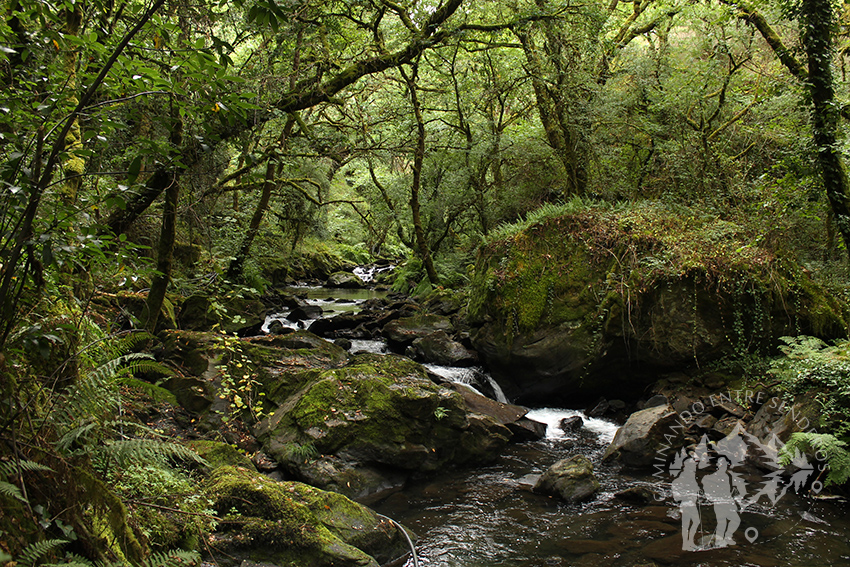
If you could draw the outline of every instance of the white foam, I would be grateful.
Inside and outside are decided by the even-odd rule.
[[[527,418],[547,424],[546,439],[562,439],[567,437],[567,433],[562,430],[559,426],[561,420],[567,418],[575,416],[581,417],[584,423],[584,427],[593,432],[597,433],[601,442],[610,443],[617,431],[618,425],[610,421],[602,419],[589,417],[585,416],[582,411],[570,409],[552,408],[537,408],[532,410],[527,414]]]

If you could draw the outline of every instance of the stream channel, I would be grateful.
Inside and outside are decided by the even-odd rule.
[[[614,422],[586,417],[579,409],[533,408],[527,416],[548,424],[546,437],[540,441],[509,445],[496,463],[475,468],[453,469],[412,484],[370,506],[380,513],[401,522],[417,534],[418,565],[432,567],[462,567],[601,566],[646,567],[655,565],[793,567],[850,566],[850,507],[844,499],[787,494],[775,506],[758,505],[741,512],[741,526],[735,533],[735,545],[717,549],[682,551],[681,514],[669,494],[671,478],[627,473],[618,466],[601,463],[601,457],[617,430]],[[592,461],[602,489],[591,501],[573,505],[530,492],[528,475],[539,475],[558,460],[580,453]],[[365,300],[387,295],[381,291],[300,286],[287,290],[324,309],[323,317],[356,310]],[[466,383],[497,399],[502,392],[482,369],[456,368],[425,365],[432,372],[453,381]],[[614,495],[635,485],[649,487],[659,495],[654,503],[630,503]],[[708,541],[716,525],[711,503],[699,502],[701,524],[695,541]],[[385,342],[377,340],[352,340],[352,351],[388,352]],[[566,434],[559,427],[560,420],[577,414],[585,420],[582,430]],[[290,327],[298,327],[282,314],[268,317],[265,328],[275,319]],[[746,481],[755,491],[765,479],[757,474]],[[412,556],[392,564],[415,567]]]

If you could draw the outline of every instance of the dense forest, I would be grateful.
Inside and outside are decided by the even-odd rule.
[[[623,341],[640,370],[636,398],[657,369],[712,362],[739,383],[765,384],[819,400],[824,434],[797,438],[797,446],[826,450],[831,460],[830,484],[838,490],[850,474],[850,458],[841,441],[850,434],[849,307],[850,198],[845,131],[849,117],[850,8],[827,0],[396,0],[226,0],[194,3],[181,0],[3,0],[0,50],[0,564],[168,564],[196,562],[244,495],[211,466],[212,455],[160,430],[150,406],[192,412],[170,378],[182,371],[167,354],[210,339],[178,334],[194,316],[230,365],[215,391],[233,417],[203,430],[205,437],[250,454],[238,441],[284,403],[270,399],[280,392],[235,369],[259,363],[265,344],[242,342],[243,329],[286,284],[314,280],[377,261],[399,265],[380,282],[388,291],[426,302],[457,302],[465,321],[482,332],[471,340],[489,366],[521,371],[516,344],[571,309],[590,322],[628,311],[617,335],[606,322],[586,336],[563,337],[590,354],[576,363],[575,376],[623,370],[607,360]],[[642,335],[638,302],[679,283],[692,292],[693,312],[722,296],[725,331],[701,331],[704,319],[688,318],[694,341],[660,349],[656,321]],[[588,288],[579,277],[601,282],[592,308],[562,296]],[[531,404],[546,392],[517,386],[515,394]],[[441,400],[432,411],[442,425],[453,406]],[[229,498],[198,497],[203,483]],[[315,457],[303,442],[286,454]],[[581,252],[560,248],[565,241],[586,243]],[[289,545],[312,546],[286,531]],[[775,318],[793,313],[794,323],[773,324]],[[635,345],[657,354],[633,355]]]

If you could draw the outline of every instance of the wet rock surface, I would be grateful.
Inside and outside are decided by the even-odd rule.
[[[591,498],[600,488],[600,484],[593,472],[593,465],[589,459],[581,455],[577,455],[566,459],[560,460],[551,466],[540,478],[534,486],[534,492],[556,496],[568,502],[579,502]]]

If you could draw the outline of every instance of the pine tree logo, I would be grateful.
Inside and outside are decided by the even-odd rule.
[[[739,423],[730,434],[718,442],[710,442],[705,434],[691,453],[684,449],[676,453],[668,469],[672,478],[671,487],[672,496],[679,506],[682,523],[683,550],[694,551],[719,548],[735,545],[734,535],[741,527],[747,541],[753,543],[760,536],[757,527],[742,525],[742,513],[756,507],[773,509],[789,490],[799,494],[807,487],[814,493],[820,492],[822,485],[815,474],[821,472],[797,449],[787,459],[782,459],[784,443],[775,436],[764,442],[748,432]],[[772,471],[763,475],[759,484],[750,487],[742,474],[745,460],[757,461],[760,469]],[[703,523],[713,515],[714,519],[714,531],[704,535],[709,527]],[[710,509],[714,514],[705,513]]]

